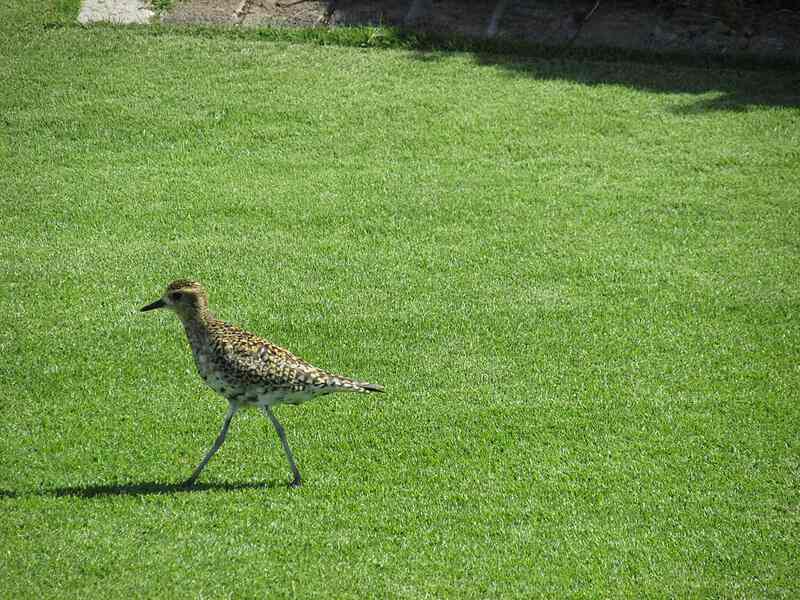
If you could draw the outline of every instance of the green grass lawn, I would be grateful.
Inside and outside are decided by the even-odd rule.
[[[9,1],[0,6],[0,205],[0,381],[0,597],[374,598],[649,597],[796,598],[800,593],[800,275],[800,118],[796,73],[561,59],[515,61],[489,55],[330,46],[169,29],[42,26],[75,10],[75,3],[45,4],[39,14]],[[277,435],[258,412],[237,415],[225,444],[191,493],[177,490],[215,438],[226,402],[201,385],[177,319],[173,315],[136,312],[176,276],[203,280],[219,316],[264,335],[322,367],[386,385],[384,395],[341,395],[278,410],[307,484],[293,491]]]

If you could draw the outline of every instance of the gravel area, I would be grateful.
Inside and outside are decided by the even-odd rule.
[[[124,24],[129,23],[149,23],[155,13],[144,0],[83,0],[78,18],[79,22],[85,24],[96,22],[108,22]]]

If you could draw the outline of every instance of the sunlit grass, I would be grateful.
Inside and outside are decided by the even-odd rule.
[[[0,405],[0,570],[2,597],[465,597],[795,597],[798,592],[798,301],[800,114],[777,91],[789,75],[644,66],[636,63],[520,62],[469,55],[336,47],[135,28],[44,28],[14,8],[4,8],[1,110],[0,375],[7,395]],[[307,484],[293,491],[277,437],[260,414],[237,416],[226,443],[193,493],[176,489],[214,439],[225,403],[200,384],[177,319],[136,312],[179,275],[202,279],[218,314],[296,351],[319,366],[386,385],[380,397],[339,396],[279,411]]]

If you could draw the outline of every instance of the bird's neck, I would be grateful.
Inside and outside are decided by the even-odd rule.
[[[216,318],[206,309],[196,312],[190,315],[179,315],[185,330],[188,339],[193,349],[199,346],[203,346],[208,343],[209,330],[213,323],[216,322]]]

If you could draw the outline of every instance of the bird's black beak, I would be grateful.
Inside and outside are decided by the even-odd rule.
[[[159,299],[154,302],[143,307],[139,310],[142,312],[148,311],[161,308],[165,306],[165,303],[163,299]]]

